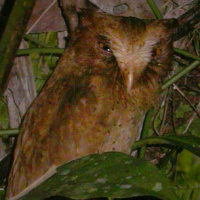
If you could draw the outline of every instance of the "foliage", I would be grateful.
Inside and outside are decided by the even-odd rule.
[[[48,172],[51,176],[35,185],[35,187],[30,189],[29,193],[18,197],[19,200],[23,200],[27,199],[34,200],[34,199],[41,200],[50,196],[58,195],[69,197],[75,199],[84,199],[100,197],[123,198],[146,195],[158,197],[171,200],[179,200],[175,193],[176,188],[174,184],[169,181],[154,165],[145,160],[134,158],[131,156],[123,153],[113,152],[107,152],[109,153],[97,154],[83,157],[74,161],[72,161],[60,167],[56,168],[52,167]]]
[[[37,92],[39,92],[43,86],[47,79],[51,74],[57,62],[59,57],[55,55],[44,55],[36,53],[31,53],[33,54],[30,54],[31,61],[34,72],[36,88]],[[50,33],[31,34],[33,38],[46,44],[52,46],[57,46],[57,33],[55,32],[48,32]],[[29,42],[29,47],[32,48],[38,48],[41,46],[39,45],[34,44],[36,43]]]

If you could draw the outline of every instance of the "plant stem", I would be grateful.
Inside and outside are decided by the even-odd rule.
[[[163,16],[162,15],[156,4],[155,4],[153,0],[147,0],[147,4],[148,3],[150,7],[157,19],[162,19]]]
[[[0,41],[0,92],[1,94],[4,90],[6,85],[7,77],[11,69],[14,58],[16,53],[18,49],[22,38],[23,38],[25,31],[25,29],[31,15],[35,2],[35,0],[16,0],[10,15],[4,31],[2,37]]]
[[[179,79],[185,75],[200,64],[200,61],[196,61],[192,62],[189,66],[173,76],[173,77],[165,82],[162,87],[162,90],[164,90],[173,84]]]
[[[178,48],[174,48],[174,52],[184,56],[188,58],[192,58],[192,59],[200,61],[200,57],[194,55],[188,52]]]
[[[141,136],[141,139],[143,139],[149,136],[149,130],[152,117],[152,116],[154,109],[149,110],[146,114],[145,119],[143,125]],[[147,146],[143,146],[140,150],[139,155],[140,158],[144,158],[146,147]]]
[[[1,129],[0,132],[0,137],[5,136],[13,135],[11,136],[16,135],[19,133],[19,129]]]
[[[32,48],[28,49],[22,49],[18,50],[17,55],[18,56],[28,55],[32,53],[47,54],[54,54],[63,55],[61,54],[65,51],[64,50],[63,48]]]
[[[131,152],[134,152],[132,151],[139,149],[137,148],[141,148],[147,145],[154,145],[159,144],[159,145],[161,144],[174,145],[173,143],[167,140],[160,137],[147,137],[149,138],[145,138],[141,140],[134,142],[132,147]]]
[[[25,34],[27,35],[24,35],[24,39],[25,39],[34,43],[41,46],[41,47],[50,48],[55,48],[55,46],[47,44],[46,43],[39,40],[35,38],[29,34]]]

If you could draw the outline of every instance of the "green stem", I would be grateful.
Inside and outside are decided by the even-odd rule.
[[[35,0],[16,0],[10,15],[4,31],[0,41],[0,94],[4,91],[7,80],[8,75],[11,69],[12,64],[16,53],[19,47],[22,38],[23,38],[27,24],[31,15],[35,2]]]
[[[200,57],[199,57],[187,52],[188,51],[181,50],[183,49],[174,48],[174,52],[184,56],[188,58],[192,58],[192,59],[200,61]]]
[[[28,49],[22,49],[18,50],[17,55],[18,56],[28,55],[32,53],[47,54],[54,54],[63,55],[61,54],[65,51],[64,50],[63,48],[32,48]]]
[[[3,197],[5,194],[5,189],[3,187],[1,188],[0,189],[0,199],[4,199],[2,198],[1,197]]]
[[[174,143],[167,140],[163,138],[159,137],[147,137],[149,138],[145,138],[141,140],[134,142],[132,148],[131,152],[133,152],[133,151],[143,147],[144,146],[150,145],[154,145],[159,144],[159,145],[163,144],[170,145],[174,146]]]
[[[8,136],[13,135],[11,136],[16,135],[19,133],[19,129],[1,129],[0,132],[0,137],[4,136]]]
[[[50,48],[55,48],[55,46],[47,44],[46,43],[39,40],[35,38],[29,34],[25,34],[27,35],[24,35],[24,39],[25,39],[34,43],[41,46],[41,47]]]
[[[156,4],[155,4],[153,0],[147,0],[147,4],[148,3],[150,7],[157,19],[162,19],[163,16],[162,15]]]
[[[200,64],[200,61],[196,61],[192,62],[189,66],[173,76],[173,77],[165,82],[162,87],[162,90],[164,90],[175,83],[176,81],[185,75]]]
[[[141,133],[141,139],[147,138],[149,135],[149,129],[152,117],[152,116],[154,109],[149,110],[146,114],[145,119],[144,121],[143,126]],[[146,147],[147,146],[143,146],[140,150],[139,155],[140,158],[144,158]]]

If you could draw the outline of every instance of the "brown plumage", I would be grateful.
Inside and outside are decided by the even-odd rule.
[[[104,14],[100,14],[93,12],[83,11],[80,20],[80,26],[77,31],[73,33],[68,47],[61,58],[54,72],[37,98],[33,103],[27,113],[21,126],[20,132],[14,154],[14,159],[11,171],[9,176],[6,199],[13,197],[29,186],[46,172],[51,166],[55,165],[59,166],[67,162],[89,154],[100,153],[107,151],[118,151],[130,153],[131,147],[134,141],[139,139],[140,135],[139,130],[142,123],[145,112],[158,101],[161,83],[170,68],[172,53],[172,44],[171,37],[172,29],[170,20],[144,20],[133,18],[118,17]]]

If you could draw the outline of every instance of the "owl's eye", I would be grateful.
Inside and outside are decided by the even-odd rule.
[[[111,48],[107,45],[103,44],[104,43],[99,42],[98,46],[99,44],[99,48],[100,48],[105,51],[105,52],[110,53],[112,52]]]

